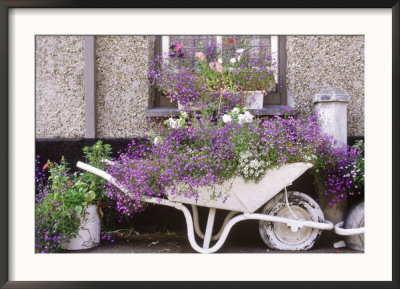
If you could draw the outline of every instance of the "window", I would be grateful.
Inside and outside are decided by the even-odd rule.
[[[267,51],[266,53],[270,52],[279,64],[279,69],[275,76],[275,79],[277,84],[275,88],[269,91],[266,97],[264,97],[264,107],[282,105],[287,105],[286,80],[286,36],[279,36],[259,35],[257,36],[249,36],[250,40],[249,47],[255,51]],[[167,55],[171,44],[176,43],[180,43],[188,50],[193,52],[193,58],[194,56],[195,48],[203,41],[214,41],[217,45],[227,41],[230,36],[207,36],[197,35],[193,36],[187,35],[183,36],[177,35],[172,35],[170,36],[157,36],[155,43],[155,54],[159,55],[163,54]],[[156,92],[154,104],[154,107],[176,107],[177,103],[171,103],[169,99],[159,93]]]

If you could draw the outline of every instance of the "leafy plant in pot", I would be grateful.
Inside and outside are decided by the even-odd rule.
[[[42,177],[36,180],[41,182],[37,187],[35,213],[35,221],[36,236],[35,241],[37,250],[42,253],[60,252],[64,249],[69,249],[73,247],[76,249],[82,249],[86,247],[92,247],[99,243],[96,237],[96,232],[90,232],[91,240],[84,240],[84,246],[77,248],[75,239],[79,234],[81,226],[87,227],[85,223],[89,220],[89,213],[94,209],[90,207],[95,199],[95,193],[89,189],[89,185],[83,182],[82,176],[77,173],[70,173],[67,163],[63,156],[59,163],[54,163],[49,161],[44,165],[42,170],[48,170],[48,179],[43,172]],[[99,226],[99,219],[96,211],[97,218],[95,226]]]
[[[89,189],[89,185],[78,178],[73,185],[71,190],[67,190],[67,198],[71,198],[75,203],[76,205],[74,209],[80,222],[78,227],[77,236],[64,243],[63,247],[68,250],[79,250],[91,248],[100,244],[100,217],[98,211],[98,207],[95,201],[96,193]]]
[[[36,235],[35,242],[37,251],[43,253],[59,252],[65,249],[74,250],[87,249],[96,246],[100,243],[100,220],[103,215],[101,208],[104,207],[105,196],[104,191],[105,182],[88,173],[71,173],[63,156],[59,163],[55,163],[48,161],[41,169],[36,167],[36,188],[35,223]],[[84,148],[84,152],[88,162],[94,165],[99,164],[101,159],[106,157],[111,153],[111,148],[107,145],[98,142],[94,146]]]

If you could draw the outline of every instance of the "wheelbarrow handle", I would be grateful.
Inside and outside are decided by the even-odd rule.
[[[82,162],[78,161],[77,165],[76,165],[77,167],[94,174],[103,178],[108,181],[113,181],[113,177],[104,171],[87,164]]]

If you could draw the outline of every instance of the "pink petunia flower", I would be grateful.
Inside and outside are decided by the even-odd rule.
[[[201,52],[196,52],[195,55],[195,57],[198,57],[201,61],[205,61],[206,60],[206,56]]]
[[[209,66],[212,70],[215,70],[215,66],[217,62],[211,62],[210,61]]]
[[[178,50],[182,49],[182,44],[179,43],[175,45],[175,51],[180,51]]]
[[[217,71],[221,73],[222,73],[223,69],[223,68],[220,63],[216,62],[215,65]]]

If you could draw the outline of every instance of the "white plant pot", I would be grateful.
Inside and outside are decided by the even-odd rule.
[[[263,107],[264,93],[263,91],[245,91],[243,92],[245,99],[245,106],[249,109],[260,109]]]
[[[80,216],[80,223],[77,237],[72,239],[68,242],[64,244],[63,248],[67,250],[82,250],[91,248],[100,245],[100,218],[97,209],[97,205],[91,205],[84,208]]]

